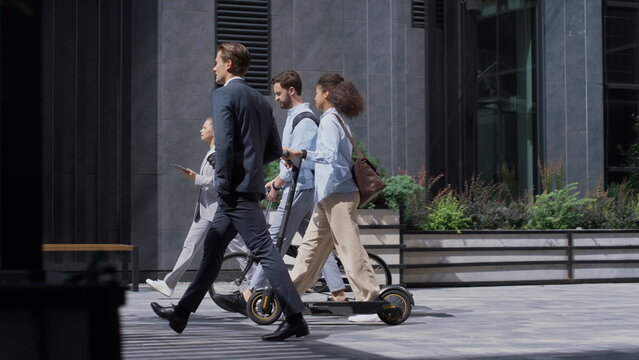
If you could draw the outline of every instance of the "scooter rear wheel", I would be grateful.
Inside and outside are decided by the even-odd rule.
[[[403,291],[395,289],[391,289],[381,293],[380,295],[381,299],[389,304],[383,306],[377,313],[380,319],[385,323],[391,325],[397,325],[403,323],[410,315],[412,309],[410,297]]]
[[[278,320],[282,313],[281,305],[275,296],[269,291],[256,291],[251,296],[247,302],[247,314],[250,319],[256,323],[262,325],[268,325],[273,323]]]

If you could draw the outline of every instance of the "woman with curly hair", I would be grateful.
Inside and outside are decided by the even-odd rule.
[[[311,221],[299,249],[291,276],[300,295],[314,283],[331,251],[334,247],[342,262],[357,301],[374,301],[378,299],[379,287],[367,254],[360,240],[357,220],[359,199],[359,190],[351,174],[352,156],[352,146],[344,130],[351,132],[343,117],[352,118],[362,113],[364,109],[364,101],[355,86],[337,73],[324,74],[317,82],[315,97],[316,107],[323,112],[320,121],[316,150],[296,149],[284,148],[288,153],[287,159],[298,157],[315,163],[315,206]]]

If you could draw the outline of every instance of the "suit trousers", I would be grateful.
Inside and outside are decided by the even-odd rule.
[[[357,301],[373,301],[377,300],[380,288],[371,266],[369,258],[359,238],[359,229],[357,219],[359,199],[359,192],[351,192],[349,193],[333,193],[324,198],[316,205],[311,222],[300,246],[291,277],[299,293],[303,294],[315,281],[326,259],[334,247],[341,260]]]
[[[280,252],[283,257],[291,244],[294,237],[297,232],[304,236],[313,212],[314,204],[314,188],[296,191],[295,193]],[[322,272],[329,288],[331,292],[342,290],[345,288],[335,257],[331,253],[323,267]],[[290,194],[290,187],[286,187],[282,195],[282,199],[269,229],[270,237],[275,245],[281,228],[285,208],[286,200]],[[261,289],[268,285],[263,271],[261,265],[258,265],[252,276],[250,284],[250,289]]]
[[[183,275],[188,269],[198,251],[202,248],[203,242],[206,236],[211,223],[211,222],[200,218],[197,222],[193,222],[184,241],[183,248],[172,271],[167,274],[164,278],[165,283],[173,290]],[[238,236],[233,239],[229,245],[226,253],[235,252],[246,252],[247,248],[241,238]],[[243,266],[242,262],[239,266]]]
[[[220,270],[223,257],[226,248],[235,235],[239,232],[248,248],[262,266],[276,296],[280,301],[285,316],[301,313],[305,308],[291,280],[286,267],[279,253],[273,244],[269,235],[266,222],[260,209],[259,204],[254,198],[235,193],[227,196],[221,196],[218,202],[218,208],[204,241],[203,258],[197,273],[195,277],[180,300],[179,305],[190,312],[195,312]]]

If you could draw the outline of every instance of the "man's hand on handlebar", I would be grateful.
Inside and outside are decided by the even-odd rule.
[[[279,195],[279,191],[275,190],[275,186],[273,184],[274,179],[265,185],[266,187],[266,198],[267,200],[272,202],[277,201]]]
[[[303,152],[301,150],[297,150],[285,147],[283,147],[283,151],[281,159],[284,160],[284,164],[287,168],[291,168],[292,164],[291,159],[299,157],[302,157]]]

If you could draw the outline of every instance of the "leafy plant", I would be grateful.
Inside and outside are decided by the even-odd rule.
[[[632,131],[634,134],[636,140],[628,146],[616,145],[619,153],[623,159],[623,166],[639,168],[639,115],[633,114],[629,116],[632,122]],[[631,188],[634,193],[639,192],[639,173],[635,172],[631,172],[625,179],[626,185]]]
[[[516,169],[515,165],[511,166],[505,161],[502,161],[499,171],[499,184],[503,189],[508,190],[511,196],[515,197],[517,193],[517,180]]]
[[[582,224],[583,213],[579,210],[594,200],[587,198],[579,198],[579,193],[577,190],[577,183],[570,183],[564,188],[542,193],[536,196],[533,204],[529,207],[530,219],[526,224],[526,228],[531,229],[570,229],[578,227]]]
[[[639,189],[635,188],[633,184],[626,180],[619,183],[613,183],[609,185],[607,192],[608,197],[616,199],[625,204],[630,204],[634,202],[639,194]]]
[[[450,188],[446,188],[434,201],[427,218],[426,225],[426,230],[455,230],[459,233],[461,229],[468,229],[470,224],[470,219],[464,216],[464,207],[454,193]]]
[[[519,201],[514,201],[506,205],[494,203],[485,207],[483,212],[476,212],[473,216],[469,216],[471,222],[470,229],[484,230],[489,229],[493,230],[504,229],[522,229],[530,217],[528,213],[526,204]],[[468,216],[468,212],[464,213]]]
[[[612,199],[608,197],[608,193],[601,188],[603,188],[600,183],[589,197],[592,201],[575,210],[582,212],[582,217],[578,226],[584,229],[601,229],[606,227],[608,212]]]
[[[489,215],[495,208],[505,206],[506,202],[503,198],[504,192],[508,194],[508,187],[502,183],[489,183],[480,176],[472,176],[470,180],[465,182],[464,189],[459,195],[459,199],[464,208],[464,213],[470,220],[470,229],[498,228],[498,225],[488,224],[492,219]]]
[[[541,184],[543,192],[548,192],[564,188],[565,180],[564,181],[563,163],[563,159],[560,159],[554,162],[544,165],[539,160],[538,164],[538,168],[540,176]]]
[[[625,203],[613,198],[606,209],[606,216],[605,228],[616,229],[639,229],[639,202],[631,203]]]
[[[443,174],[433,177],[429,177],[424,167],[422,167],[418,173],[417,183],[423,189],[411,195],[407,199],[406,209],[404,213],[403,219],[408,229],[421,230],[426,230],[426,225],[429,211],[429,207],[432,201],[433,196],[432,191],[433,187],[443,176]]]
[[[639,228],[639,198],[637,190],[630,181],[624,181],[620,183],[611,184],[606,192],[601,191],[601,185],[598,189],[593,197],[597,203],[597,212],[591,217],[598,217],[596,224],[599,227],[594,227],[593,224],[584,223],[584,228],[599,228],[622,229],[634,229]]]
[[[410,197],[419,192],[424,190],[423,187],[418,184],[412,176],[408,175],[396,175],[384,178],[384,180],[386,187],[380,196],[386,206],[386,208],[396,210],[405,207]]]

